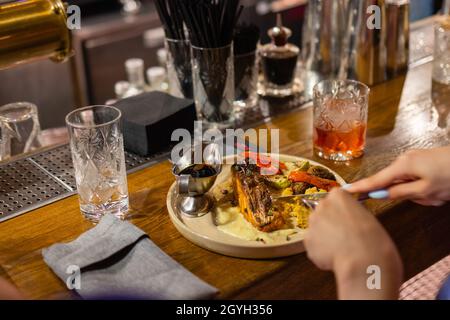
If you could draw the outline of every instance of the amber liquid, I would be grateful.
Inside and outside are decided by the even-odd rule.
[[[323,152],[326,155],[328,155],[340,153],[344,155],[349,155],[353,158],[358,157],[362,155],[365,143],[365,139],[366,125],[359,124],[347,132],[343,132],[335,130],[328,130],[320,128],[315,128],[315,138],[314,143],[316,148]]]
[[[336,160],[349,160],[362,156],[364,151],[366,136],[366,124],[361,121],[358,111],[359,107],[351,103],[348,106],[348,111],[346,112],[345,102],[339,101],[332,101],[327,110],[321,112],[324,121],[315,121],[314,132],[314,148],[316,153],[322,158]],[[334,107],[340,108],[340,110],[335,110]]]

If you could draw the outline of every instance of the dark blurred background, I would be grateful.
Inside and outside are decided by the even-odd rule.
[[[153,0],[141,0],[142,8],[136,16],[127,16],[122,13],[122,3],[118,0],[69,0],[69,4],[75,4],[81,7],[81,29],[72,33],[76,56],[67,63],[57,65],[49,61],[42,61],[6,70],[0,70],[0,105],[17,101],[27,101],[35,103],[38,107],[41,125],[43,129],[64,125],[64,116],[75,107],[92,104],[103,104],[106,100],[114,98],[114,84],[118,81],[126,79],[124,61],[129,58],[136,57],[144,59],[147,68],[157,64],[156,51],[163,46],[164,35],[154,8]],[[269,41],[265,31],[275,24],[275,14],[281,11],[285,25],[293,30],[292,42],[300,45],[302,24],[307,0],[243,0],[246,7],[240,21],[253,22],[262,29],[262,43]],[[412,21],[434,14],[441,6],[443,0],[411,0],[411,17]]]

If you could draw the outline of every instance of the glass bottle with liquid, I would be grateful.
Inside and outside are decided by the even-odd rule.
[[[123,96],[123,98],[134,96],[149,91],[145,82],[144,71],[144,60],[137,58],[133,58],[125,61],[125,68],[128,76],[129,88]]]
[[[270,96],[288,96],[293,94],[294,83],[298,58],[300,51],[298,47],[288,42],[288,40],[292,33],[291,30],[283,26],[281,20],[281,15],[277,14],[277,25],[269,30],[268,33],[272,41],[268,44],[264,45],[260,50],[263,79],[264,94]]]

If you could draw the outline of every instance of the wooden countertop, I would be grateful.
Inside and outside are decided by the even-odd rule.
[[[128,176],[133,223],[147,232],[152,240],[163,250],[197,276],[220,289],[220,298],[227,298],[324,299],[335,298],[335,287],[333,274],[315,269],[304,253],[286,258],[270,260],[249,260],[232,258],[213,253],[198,247],[182,237],[169,220],[165,202],[168,189],[174,180],[170,172],[170,163],[166,161]],[[411,69],[406,77],[401,77],[372,88],[370,101],[368,142],[365,156],[357,160],[339,164],[318,159],[312,154],[312,108],[306,108],[277,117],[259,128],[280,128],[280,152],[302,156],[320,161],[337,171],[349,182],[376,172],[387,165],[397,156],[406,150],[414,148],[429,148],[448,144],[448,130],[437,128],[437,113],[431,101],[431,63]],[[56,277],[43,261],[39,250],[57,242],[71,241],[93,226],[80,215],[77,196],[73,196],[7,221],[0,223],[0,275],[10,280],[29,297],[40,299],[71,296],[65,284]],[[405,280],[411,277],[448,254],[450,246],[450,224],[449,205],[439,208],[424,208],[411,203],[369,202],[368,206],[381,220],[398,246],[405,265]]]

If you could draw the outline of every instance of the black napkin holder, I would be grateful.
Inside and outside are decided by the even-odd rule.
[[[197,119],[194,101],[192,100],[177,98],[163,92],[153,91],[117,101],[114,105],[122,112],[122,126],[124,138],[124,146],[127,151],[143,156],[148,156],[169,147],[172,144],[171,137],[173,131],[179,128],[193,132],[194,126],[194,121]]]

